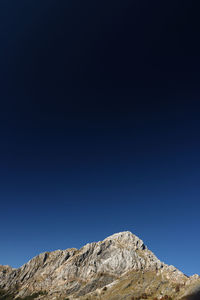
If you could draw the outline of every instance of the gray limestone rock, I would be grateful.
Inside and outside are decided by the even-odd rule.
[[[102,241],[85,245],[80,250],[76,249],[59,250],[51,252],[45,252],[35,257],[18,269],[13,269],[8,266],[0,266],[0,288],[16,292],[17,296],[23,297],[39,291],[46,291],[47,295],[45,299],[53,299],[54,292],[61,295],[75,295],[79,297],[111,283],[117,280],[129,271],[142,272],[151,271],[161,275],[167,280],[171,280],[175,282],[186,282],[186,276],[172,266],[168,266],[163,263],[146,247],[141,239],[127,231],[115,234]]]

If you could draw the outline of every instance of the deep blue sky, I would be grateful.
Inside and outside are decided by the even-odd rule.
[[[200,273],[200,244],[199,233],[200,189],[199,185],[200,171],[200,135],[199,74],[200,66],[198,36],[198,8],[193,1],[122,1],[24,1],[2,1],[0,5],[0,27],[1,39],[0,58],[1,100],[0,121],[0,175],[1,231],[0,263],[17,267],[41,252],[82,246],[86,243],[100,240],[119,231],[130,230],[144,240],[145,244],[164,262],[174,265],[187,274]]]

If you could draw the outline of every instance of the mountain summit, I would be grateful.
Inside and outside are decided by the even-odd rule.
[[[190,293],[200,286],[200,279],[198,275],[188,277],[173,266],[169,266],[161,262],[147,247],[142,240],[127,230],[108,237],[102,241],[87,244],[80,249],[71,248],[69,249],[43,253],[35,257],[18,269],[13,269],[8,266],[0,266],[0,289],[1,287],[0,299],[48,299],[52,300],[57,299],[108,299],[112,300],[131,299],[160,299],[164,297],[179,299]]]

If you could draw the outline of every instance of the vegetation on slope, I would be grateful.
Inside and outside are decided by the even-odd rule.
[[[0,289],[0,300],[14,300],[12,299],[19,300],[31,300],[36,299],[40,296],[42,295],[46,295],[47,293],[45,291],[41,291],[34,293],[31,295],[24,297],[20,297],[14,298],[16,297],[16,293],[9,292],[2,289]]]

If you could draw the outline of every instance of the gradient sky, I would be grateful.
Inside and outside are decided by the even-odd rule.
[[[199,237],[200,221],[200,184],[200,101],[199,72],[200,68],[198,32],[199,19],[197,3],[190,1],[118,1],[59,1],[55,0],[41,1],[14,1],[0,0],[0,30],[1,36],[0,59],[0,103],[0,168],[1,234],[0,263],[18,267],[40,252],[83,246],[87,242],[99,241],[116,232],[128,230],[139,236],[152,251],[165,263],[172,264],[188,275],[200,272],[200,241]]]

